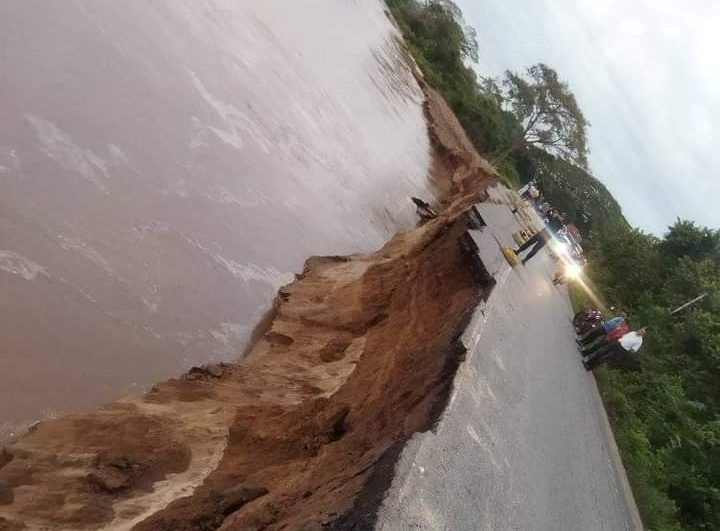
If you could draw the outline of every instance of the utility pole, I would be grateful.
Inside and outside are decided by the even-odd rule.
[[[706,297],[709,294],[706,292],[697,297],[683,304],[677,308],[673,310],[672,310],[670,314],[672,315],[699,301]]]

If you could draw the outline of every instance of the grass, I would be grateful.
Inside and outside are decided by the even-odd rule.
[[[576,312],[582,309],[594,307],[595,305],[586,291],[576,283],[574,282],[568,285],[568,292],[573,311]]]

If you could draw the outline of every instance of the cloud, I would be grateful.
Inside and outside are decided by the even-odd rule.
[[[720,181],[714,171],[720,164],[720,151],[714,148],[718,139],[716,124],[720,118],[720,70],[714,62],[713,52],[720,44],[720,3],[704,0],[694,2],[692,10],[680,3],[666,0],[639,0],[635,2],[583,0],[462,0],[460,4],[469,22],[477,28],[480,47],[479,70],[490,75],[498,75],[507,68],[518,69],[540,61],[550,64],[568,81],[592,126],[590,132],[591,168],[617,198],[629,220],[636,226],[660,234],[678,215],[711,226],[720,227],[720,212],[713,204],[720,193]]]

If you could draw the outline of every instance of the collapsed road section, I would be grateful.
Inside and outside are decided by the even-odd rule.
[[[274,529],[360,529],[370,527],[392,474],[393,462],[412,434],[429,429],[444,407],[464,350],[459,340],[476,306],[492,285],[460,244],[472,222],[467,213],[496,179],[490,167],[473,151],[448,106],[429,88],[426,110],[436,161],[432,176],[446,197],[439,216],[411,231],[394,236],[380,251],[367,255],[311,258],[295,281],[279,290],[273,311],[259,327],[246,356],[236,363],[193,368],[181,377],[159,383],[147,393],[113,402],[92,413],[71,415],[41,423],[0,450],[0,530],[37,529],[124,529],[147,530]]]
[[[273,316],[246,358],[236,364],[195,368],[180,378],[157,384],[147,394],[113,403],[87,415],[74,415],[43,423],[2,452],[0,516],[6,529],[64,529],[131,528],[139,530],[224,529],[314,529],[337,521],[336,528],[351,527],[373,515],[356,509],[373,498],[370,488],[383,489],[369,478],[412,434],[429,428],[443,408],[464,349],[458,341],[485,289],[459,242],[468,228],[468,217],[450,210],[416,230],[396,236],[382,249],[373,255],[310,259],[296,281],[280,290]]]

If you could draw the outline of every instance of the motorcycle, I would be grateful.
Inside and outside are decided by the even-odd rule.
[[[575,314],[572,321],[577,334],[582,335],[599,324],[603,322],[602,313],[600,310],[594,309],[584,309]]]

